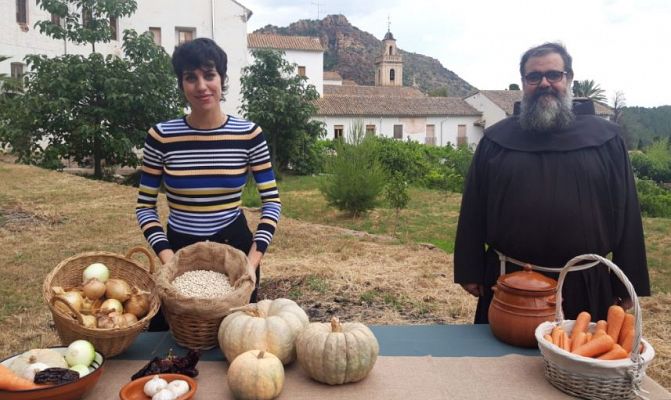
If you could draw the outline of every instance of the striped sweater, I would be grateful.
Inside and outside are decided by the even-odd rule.
[[[246,182],[248,171],[251,170],[262,200],[261,219],[253,238],[259,251],[265,252],[272,239],[281,212],[281,204],[267,145],[260,126],[243,119],[229,116],[227,120],[220,128],[205,130],[195,129],[189,126],[185,117],[160,123],[150,129],[145,141],[136,214],[138,222],[146,239],[156,253],[171,247],[160,222],[156,206],[159,189],[163,183],[170,211],[168,221],[171,228],[180,233],[206,238],[213,235],[233,222],[241,212],[241,194]]]

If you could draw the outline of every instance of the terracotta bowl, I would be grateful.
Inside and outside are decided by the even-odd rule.
[[[74,382],[37,389],[18,391],[12,391],[0,390],[0,399],[7,400],[77,400],[81,398],[95,386],[103,372],[104,357],[100,353],[96,352],[96,356],[91,366],[95,369],[87,375]],[[23,353],[19,353],[3,360],[0,363],[8,367],[16,357],[20,356]],[[58,351],[64,355],[68,347],[52,347],[51,349]]]
[[[119,394],[121,400],[149,400],[152,399],[144,394],[144,386],[146,382],[154,377],[154,375],[149,375],[132,381],[126,384],[121,390]],[[167,374],[158,374],[160,378],[165,379],[168,383],[178,379],[184,380],[189,384],[190,390],[185,394],[177,398],[177,400],[184,400],[191,399],[195,393],[198,385],[194,379],[185,375],[165,373]]]

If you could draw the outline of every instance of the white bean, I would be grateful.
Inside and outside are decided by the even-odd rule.
[[[186,272],[174,279],[172,283],[175,288],[182,294],[189,297],[212,298],[221,297],[233,291],[233,289],[230,284],[228,278],[225,274],[209,270],[195,270]]]

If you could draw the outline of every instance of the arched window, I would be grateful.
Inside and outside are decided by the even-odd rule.
[[[390,71],[390,80],[391,82],[395,81],[395,71],[396,70],[392,69]]]
[[[389,49],[389,55],[392,55],[392,46],[390,46]]]

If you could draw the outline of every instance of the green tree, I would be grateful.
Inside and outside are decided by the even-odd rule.
[[[400,213],[402,209],[406,208],[409,202],[408,183],[402,173],[398,172],[391,172],[389,178],[388,182],[385,188],[385,195],[389,204],[395,211],[395,216],[393,233],[395,236],[400,220]]]
[[[515,90],[519,91],[520,89],[519,85],[516,83],[513,83],[509,84],[508,90]]]
[[[448,87],[440,87],[429,92],[429,96],[432,97],[448,97],[449,95]]]
[[[286,61],[282,52],[263,49],[252,51],[255,62],[244,68],[241,80],[243,101],[241,111],[246,118],[257,123],[264,129],[270,149],[273,166],[280,171],[285,171],[291,168],[298,173],[304,174],[315,172],[321,167],[320,155],[317,150],[317,142],[324,134],[322,122],[310,120],[317,110],[314,101],[319,98],[319,94],[313,85],[308,85],[306,77],[298,75],[295,71],[296,66]]]
[[[124,57],[95,53],[95,44],[111,40],[110,19],[131,15],[136,8],[135,0],[43,0],[38,4],[46,11],[61,18],[63,27],[46,20],[35,23],[41,32],[56,39],[65,39],[81,44],[90,42],[93,52],[86,56],[69,54],[52,58],[42,55],[32,55],[25,57],[30,69],[26,79],[24,95],[12,99],[5,112],[6,129],[0,131],[0,144],[9,144],[21,162],[33,163],[49,167],[58,167],[61,158],[69,158],[81,164],[91,162],[94,167],[94,176],[99,178],[103,176],[102,164],[136,166],[139,162],[134,150],[142,144],[148,127],[159,121],[179,115],[182,102],[173,74],[168,53],[154,43],[150,33],[139,35],[133,30],[125,31],[123,37]]]
[[[593,80],[577,80],[573,82],[573,93],[574,97],[586,97],[591,99],[595,101],[605,102],[606,100],[605,91]]]

